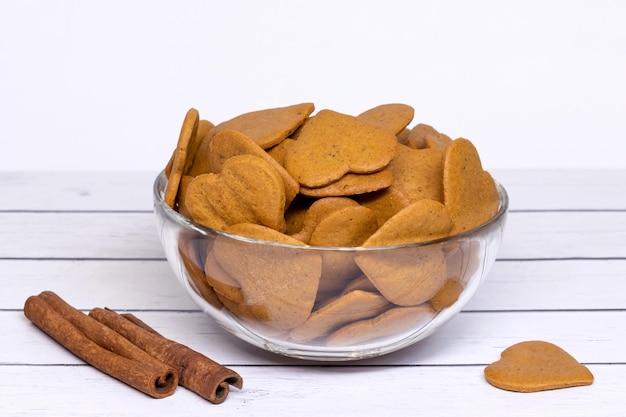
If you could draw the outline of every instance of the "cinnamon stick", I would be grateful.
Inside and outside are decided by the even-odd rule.
[[[127,313],[122,315],[108,309],[95,308],[90,311],[89,315],[117,332],[159,360],[173,367],[178,371],[180,384],[213,403],[218,404],[225,400],[229,392],[229,385],[242,389],[243,381],[239,374],[196,351],[180,343],[167,339],[135,316]]]
[[[101,323],[71,306],[54,293],[49,291],[45,291],[37,296],[32,296],[27,299],[24,306],[24,315],[43,331],[75,355],[99,370],[155,398],[164,398],[174,393],[179,380],[177,372],[174,368],[155,359],[123,337]]]

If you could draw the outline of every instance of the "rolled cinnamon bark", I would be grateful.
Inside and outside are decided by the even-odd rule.
[[[121,315],[108,309],[95,308],[90,311],[89,315],[122,335],[134,344],[143,349],[157,359],[173,367],[178,371],[180,384],[215,404],[223,403],[227,396],[231,385],[241,389],[244,382],[239,374],[196,351],[184,345],[166,338],[155,331],[141,320],[130,314]]]
[[[174,368],[158,361],[119,335],[96,320],[73,308],[54,293],[47,291],[37,296],[32,296],[27,299],[24,306],[24,314],[29,320],[72,353],[97,369],[155,398],[164,398],[174,393],[179,380],[177,372]]]

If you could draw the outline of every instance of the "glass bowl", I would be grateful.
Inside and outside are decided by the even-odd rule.
[[[165,204],[162,197],[168,180],[162,171],[155,180],[153,189],[154,207],[159,235],[168,261],[181,285],[200,308],[226,330],[244,341],[261,348],[284,356],[323,361],[355,360],[387,354],[415,343],[430,335],[460,311],[473,295],[493,264],[500,245],[508,208],[507,190],[496,182],[500,200],[499,212],[487,222],[471,230],[446,238],[413,244],[384,247],[336,247],[302,246],[258,240],[231,234],[205,227],[193,222]],[[373,273],[392,275],[399,274],[395,287],[378,290],[366,276]]]

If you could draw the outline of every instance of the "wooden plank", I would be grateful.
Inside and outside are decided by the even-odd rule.
[[[0,172],[0,183],[3,191],[0,195],[0,210],[5,211],[27,210],[32,211],[57,211],[78,210],[143,211],[152,210],[152,185],[157,173],[143,172]]]
[[[102,213],[84,212],[42,213],[0,212],[0,258],[85,258],[156,259],[163,258],[164,254],[157,233],[154,214],[150,213]],[[499,258],[517,259],[586,258],[626,258],[626,211],[593,212],[517,212],[509,213]]]
[[[31,210],[107,210],[120,211],[137,210],[148,211],[152,209],[152,187],[156,172],[0,172],[0,183],[3,191],[0,195],[0,211]],[[493,176],[505,186],[511,197],[511,210],[571,210],[626,209],[626,170],[534,170],[500,169],[492,172]]]
[[[92,261],[58,260],[0,260],[0,270],[7,279],[2,279],[3,289],[0,293],[0,309],[21,309],[26,298],[46,290],[54,291],[63,297],[72,297],[71,304],[80,309],[88,309],[98,306],[105,306],[114,309],[132,308],[138,310],[198,310],[197,306],[185,292],[175,276],[169,264],[164,260],[153,261],[133,260],[119,261],[115,260],[107,261],[96,260]]]
[[[593,363],[626,363],[626,310],[617,311],[499,312],[461,312],[428,338],[401,350],[381,357],[345,364],[352,365],[450,365],[487,364],[497,359],[501,350],[515,343],[527,340],[546,340],[560,345],[582,362]],[[219,362],[241,365],[255,365],[285,363],[297,364],[302,362],[295,360],[291,361],[243,342],[226,332],[209,317],[200,312],[154,312],[148,311],[135,314],[167,337],[187,345],[213,358]],[[73,364],[81,362],[28,322],[21,311],[0,311],[0,350],[3,354],[2,362],[6,364]]]
[[[493,176],[507,189],[511,200],[511,210],[626,210],[626,170],[585,170],[575,169],[545,170],[501,169],[492,171]]]
[[[233,389],[224,403],[214,406],[182,387],[166,399],[156,400],[136,391],[88,366],[17,366],[5,367],[0,384],[0,397],[11,401],[0,401],[0,414],[7,416],[27,415],[48,416],[117,416],[194,415],[231,416],[235,415],[258,416],[365,416],[374,415],[415,416],[427,412],[428,416],[519,416],[528,417],[549,415],[575,417],[586,417],[590,415],[621,416],[626,408],[626,398],[623,394],[623,376],[626,371],[626,365],[589,365],[596,381],[590,386],[579,387],[528,394],[514,393],[497,389],[485,381],[482,366],[436,367],[330,367],[279,366],[270,368],[250,366],[233,368],[244,377],[243,390]]]
[[[600,259],[615,258],[626,258],[626,211],[608,212],[595,212],[520,212],[510,213],[498,258],[515,259],[547,259],[596,258]]]
[[[0,257],[9,258],[61,258],[72,259],[77,258],[112,259],[161,259],[165,256],[157,234],[155,218],[152,213],[117,213],[71,212],[53,213],[44,212],[40,213],[0,213]]]
[[[73,297],[72,304],[81,309],[87,309],[97,306],[105,306],[115,309],[131,308],[141,310],[192,310],[198,308],[184,291],[166,261],[118,260],[41,260],[19,259],[15,260],[0,260],[3,291],[0,291],[0,309],[21,309],[27,297],[45,290],[52,290],[63,296]],[[626,309],[626,275],[626,259],[620,260],[523,261],[497,261],[491,271],[474,296],[464,308],[469,311],[528,310],[593,310]]]
[[[568,260],[546,261],[497,261],[491,271],[474,296],[465,307],[465,310],[559,310],[578,309],[582,310],[603,309],[626,309],[626,299],[623,295],[626,291],[626,259],[619,260]]]

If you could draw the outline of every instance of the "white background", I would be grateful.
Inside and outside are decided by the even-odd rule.
[[[264,1],[120,1],[0,0],[0,171],[45,170],[161,170],[174,148],[183,117],[189,107],[197,107],[202,117],[216,123],[247,111],[312,101],[317,109],[328,108],[354,115],[381,103],[404,102],[415,107],[415,121],[429,124],[453,137],[465,136],[476,144],[486,169],[527,167],[568,168],[626,168],[626,1],[569,1],[370,1],[364,0]]]

